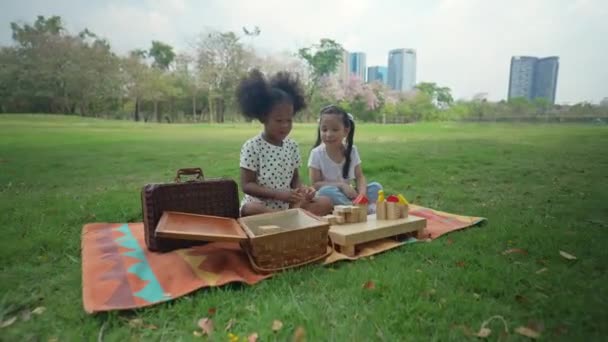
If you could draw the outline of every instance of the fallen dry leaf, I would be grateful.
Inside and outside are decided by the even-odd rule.
[[[257,342],[258,336],[258,334],[256,333],[252,333],[252,334],[248,336],[247,341],[250,342]]]
[[[236,322],[236,319],[233,318],[229,320],[225,328],[225,331],[229,331],[233,326]]]
[[[203,332],[209,336],[213,333],[213,321],[209,318],[203,318],[198,321],[198,325],[202,330]]]
[[[465,266],[465,262],[463,261],[458,261],[456,264],[457,267],[463,267]]]
[[[53,338],[50,338],[46,341],[49,342],[57,342],[60,340],[56,337],[51,337]]]
[[[455,242],[450,238],[448,238],[447,241],[446,245],[447,243],[447,245],[451,245]]]
[[[202,335],[203,334],[199,331],[193,331],[193,335],[196,337],[201,337]]]
[[[279,331],[283,326],[283,324],[282,322],[278,320],[274,320],[272,326],[272,330],[275,332]]]
[[[517,333],[524,336],[531,338],[536,339],[540,337],[540,333],[530,328],[521,326],[515,329],[516,334]]]
[[[17,316],[14,316],[5,321],[0,322],[0,328],[4,328],[9,326],[16,322],[17,318]]]
[[[475,335],[481,338],[485,338],[489,336],[492,332],[491,329],[487,328],[487,326],[492,320],[497,319],[501,320],[503,322],[504,328],[504,332],[508,334],[508,329],[507,324],[503,317],[498,315],[495,315],[484,321],[481,326],[479,331]]]
[[[211,316],[215,315],[216,311],[217,311],[215,307],[210,308],[208,310],[208,314]]]
[[[252,312],[259,314],[259,312],[256,307],[252,304],[250,304],[246,306],[245,309]]]
[[[577,259],[576,256],[570,254],[566,252],[560,250],[559,253],[561,256],[569,260],[575,260]]]
[[[46,308],[41,306],[42,307],[38,307],[36,308],[31,312],[34,314],[39,315],[45,312]]]
[[[481,338],[485,338],[491,335],[491,330],[487,328],[482,328],[476,333],[476,337],[477,336]]]
[[[540,274],[547,271],[549,269],[545,267],[546,268],[542,268],[538,270],[534,273],[539,274]]]
[[[373,290],[371,289],[375,289],[375,287],[376,287],[374,282],[372,281],[366,281],[368,282],[364,283],[362,287],[366,289]]]
[[[303,327],[301,326],[300,326],[295,330],[294,334],[293,339],[294,342],[304,342],[305,340],[305,331]]]
[[[526,250],[518,248],[511,248],[502,252],[503,255],[514,254],[520,254],[527,255],[528,253]]]

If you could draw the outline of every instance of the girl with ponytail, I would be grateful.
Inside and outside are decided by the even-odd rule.
[[[368,184],[362,170],[360,156],[354,143],[355,123],[353,116],[338,106],[331,105],[321,108],[316,142],[310,154],[308,163],[310,182],[317,191],[317,195],[331,198],[334,205],[346,205],[351,204],[353,199],[360,195],[365,195],[372,204],[376,202],[378,191],[383,188],[378,182],[372,182]],[[373,213],[373,206],[369,206],[371,210]],[[352,181],[356,182],[353,187]]]

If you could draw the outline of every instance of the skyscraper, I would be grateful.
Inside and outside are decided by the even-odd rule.
[[[403,91],[408,91],[414,89],[416,82],[416,51],[413,49],[395,49],[389,51],[388,62],[388,73],[387,78],[389,87],[394,90]]]
[[[534,84],[534,98],[546,98],[551,104],[555,103],[556,90],[559,67],[559,57],[553,56],[539,59],[536,66]]]
[[[528,56],[513,56],[511,60],[508,95],[509,99],[521,97],[531,100],[535,98],[546,98],[551,104],[555,104],[555,98],[559,65],[559,57],[552,57],[540,58]]]
[[[368,83],[371,83],[375,81],[379,82],[383,84],[387,84],[387,74],[388,70],[387,67],[381,66],[370,66],[372,67],[368,67],[367,80]]]
[[[365,53],[361,52],[354,52],[349,54],[349,72],[351,76],[355,76],[359,78],[364,83],[366,79],[366,70],[367,72],[366,63],[366,57]]]

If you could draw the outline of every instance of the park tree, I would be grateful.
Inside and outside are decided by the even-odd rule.
[[[240,41],[240,37],[233,32],[229,32],[209,31],[200,35],[197,45],[197,54],[196,58],[197,72],[197,76],[202,86],[207,88],[209,99],[209,107],[211,118],[215,118],[215,122],[224,122],[224,115],[227,105],[234,100],[234,90],[241,77],[246,74],[250,54]]]
[[[153,59],[152,66],[161,70],[168,70],[170,66],[173,62],[176,56],[173,50],[173,47],[168,44],[158,41],[153,40],[152,45],[148,51],[147,56]]]
[[[298,49],[298,56],[304,60],[309,65],[311,77],[311,82],[309,90],[309,96],[312,97],[315,90],[320,84],[323,78],[328,76],[336,71],[342,60],[344,49],[339,43],[331,39],[323,38],[320,42],[309,47]]]
[[[451,94],[451,89],[448,87],[439,87],[436,83],[430,82],[422,82],[416,85],[416,89],[427,95],[433,103],[437,104],[438,107],[442,108],[446,108],[450,106],[453,102],[453,98]]]
[[[127,96],[133,100],[134,104],[134,113],[133,117],[135,121],[139,121],[141,118],[141,101],[144,99],[146,90],[146,83],[149,77],[149,68],[144,59],[146,55],[144,51],[140,49],[130,51],[127,57],[123,58],[121,61],[121,68],[123,72],[123,80]]]
[[[61,18],[57,16],[50,17],[38,16],[34,24],[26,24],[11,23],[12,35],[15,46],[3,50],[3,58],[14,57],[3,74],[12,75],[11,88],[4,90],[13,103],[25,103],[25,106],[20,106],[22,110],[53,112],[74,113],[78,112],[82,115],[90,115],[104,111],[112,104],[116,104],[120,95],[120,80],[118,59],[112,52],[108,42],[87,29],[76,35],[71,34],[65,30]]]

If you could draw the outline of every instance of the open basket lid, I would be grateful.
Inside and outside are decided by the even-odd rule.
[[[160,219],[155,232],[157,237],[168,238],[172,239],[223,242],[239,242],[248,238],[245,232],[235,219],[216,216],[194,214],[171,211],[165,211]]]

